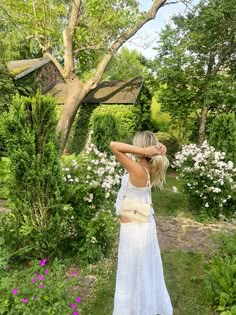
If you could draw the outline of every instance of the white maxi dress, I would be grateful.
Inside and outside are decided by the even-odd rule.
[[[152,207],[150,219],[148,223],[138,223],[132,222],[120,224],[120,229],[118,253],[118,264],[116,278],[113,315],[173,315],[173,309],[169,295],[166,286],[164,278],[162,260],[156,230],[156,224],[153,216],[154,212]],[[117,215],[119,215],[119,210],[123,201],[124,196],[131,197],[142,202],[149,203],[149,187],[147,186],[142,188],[134,186],[130,183],[128,173],[122,177],[121,186],[117,196],[115,207]]]

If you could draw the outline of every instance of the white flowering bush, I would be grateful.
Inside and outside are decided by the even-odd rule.
[[[236,169],[231,161],[225,162],[225,152],[217,151],[205,141],[200,147],[195,144],[191,144],[183,146],[181,151],[176,153],[173,165],[180,173],[180,177],[185,178],[185,189],[190,197],[190,205],[196,210],[200,211],[201,214],[206,214],[211,217],[219,218],[220,216],[233,217],[236,212],[236,198],[235,194],[236,188]]]
[[[80,252],[81,256],[86,263],[91,262],[99,258],[101,254],[106,254],[110,247],[112,240],[115,235],[116,223],[118,222],[114,214],[114,202],[117,190],[119,186],[122,170],[119,163],[117,163],[114,156],[108,156],[106,152],[100,152],[94,144],[89,144],[85,152],[78,155],[73,154],[68,156],[63,156],[62,168],[65,185],[64,198],[64,202],[71,205],[73,207],[75,214],[73,218],[74,224],[74,232],[72,236],[76,241],[74,244],[74,249]]]

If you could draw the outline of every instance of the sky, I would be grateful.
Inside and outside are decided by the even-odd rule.
[[[173,4],[167,5],[163,7],[158,11],[155,19],[145,24],[129,41],[129,42],[124,45],[130,49],[135,49],[139,51],[147,58],[151,59],[155,57],[156,51],[152,49],[157,46],[157,42],[159,37],[160,31],[170,20],[172,15],[185,13],[186,8],[185,4],[179,3],[177,4]],[[140,0],[140,10],[143,11],[150,9],[153,1],[151,0]],[[199,0],[193,0],[195,4],[199,2]]]

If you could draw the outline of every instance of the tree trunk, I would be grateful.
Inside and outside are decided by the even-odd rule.
[[[74,119],[81,103],[90,90],[85,90],[83,83],[75,76],[72,80],[68,80],[66,81],[67,85],[67,97],[60,116],[57,126],[57,132],[59,136],[60,140],[60,152],[62,153],[65,147]]]
[[[205,139],[205,135],[206,123],[207,118],[208,110],[207,106],[204,106],[201,111],[200,118],[199,132],[198,137],[198,144],[201,145]]]

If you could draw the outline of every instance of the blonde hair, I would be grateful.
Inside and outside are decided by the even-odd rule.
[[[146,158],[149,162],[151,165],[151,184],[156,187],[157,187],[161,190],[163,189],[163,185],[166,181],[165,180],[165,176],[167,169],[169,165],[169,161],[165,155],[156,155],[151,158]],[[150,131],[142,131],[144,132],[139,132],[134,136],[133,141],[133,145],[144,148],[149,146],[156,145],[159,143],[154,133]]]

